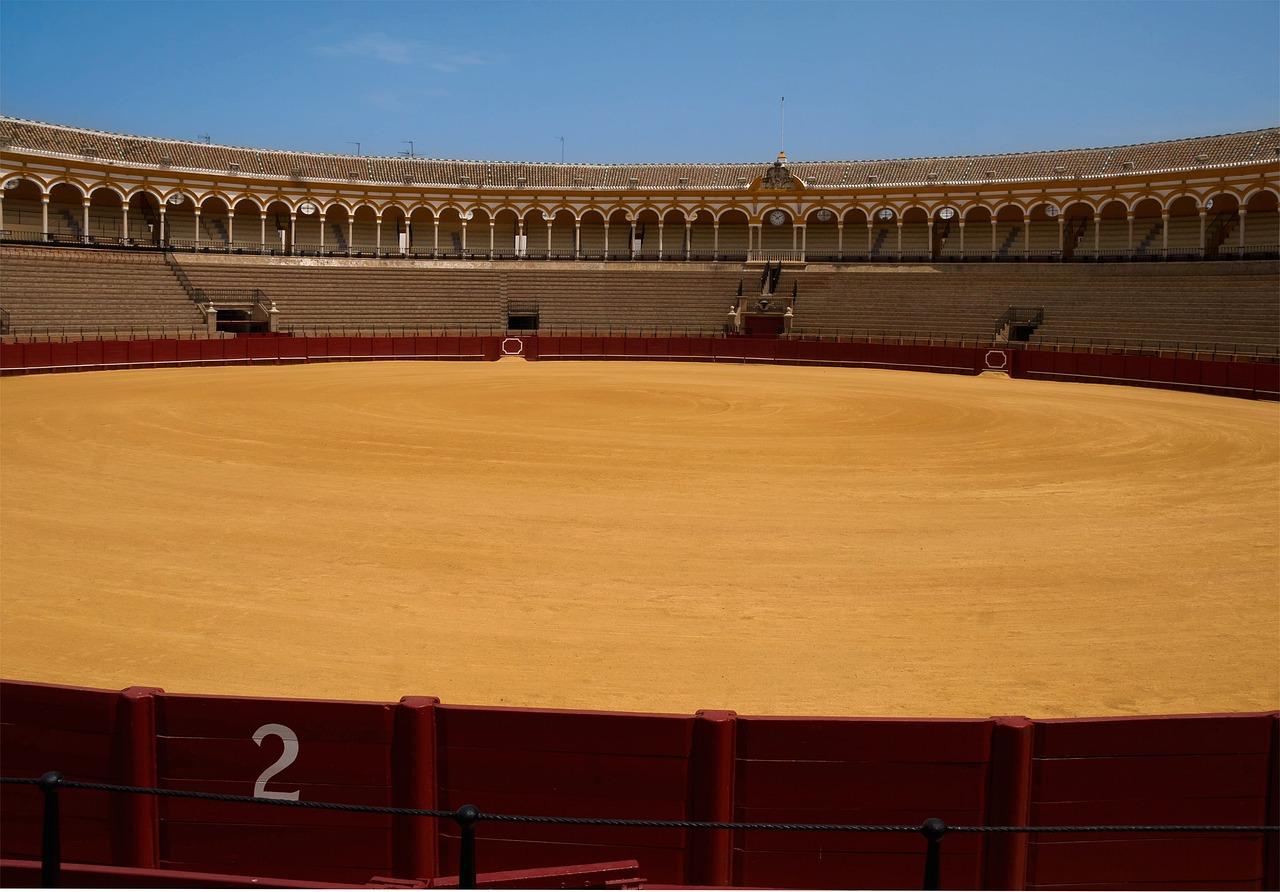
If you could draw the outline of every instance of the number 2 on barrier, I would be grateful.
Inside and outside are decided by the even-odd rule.
[[[266,784],[276,775],[285,769],[295,761],[299,752],[299,744],[296,734],[286,726],[274,723],[267,723],[256,730],[252,738],[259,748],[268,736],[278,736],[283,742],[283,752],[277,761],[263,771],[255,783],[253,797],[260,798],[298,801],[301,792],[297,790],[287,792],[266,790]]]

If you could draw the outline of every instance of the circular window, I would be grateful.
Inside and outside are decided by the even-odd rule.
[[[821,222],[828,222],[834,217],[833,212],[827,209],[820,209],[816,215],[816,219]]]
[[[1059,209],[1054,205],[1047,205],[1045,208],[1046,215],[1050,218],[1056,218],[1059,214]]]
[[[943,207],[938,213],[939,218],[943,220],[949,220],[953,218],[956,213],[955,209],[948,207]]]
[[[774,226],[781,226],[787,221],[787,217],[786,213],[780,210],[775,210],[769,214],[769,222]]]
[[[168,204],[173,206],[182,205],[185,201],[185,197],[180,194],[169,195],[167,199]]]
[[[894,211],[888,208],[884,208],[877,213],[880,220],[892,220],[894,217]]]
[[[316,213],[318,209],[314,203],[310,202],[304,202],[299,207],[299,211],[303,214],[309,216]]]

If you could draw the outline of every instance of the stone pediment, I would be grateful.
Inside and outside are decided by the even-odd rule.
[[[774,163],[765,170],[757,182],[757,188],[763,190],[779,191],[796,190],[803,187],[803,183],[791,173],[786,164],[786,156],[784,152],[780,152]]]

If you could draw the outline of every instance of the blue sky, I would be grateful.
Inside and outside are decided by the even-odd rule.
[[[276,148],[339,152],[395,154],[411,139],[421,156],[499,160],[559,160],[563,135],[566,160],[587,162],[768,161],[779,147],[778,96],[786,95],[786,150],[793,159],[830,160],[1008,151],[1116,144],[1250,129],[1280,124],[1280,2],[800,2],[559,2],[481,3],[319,2],[39,2],[0,0],[0,111],[8,115],[123,132]]]

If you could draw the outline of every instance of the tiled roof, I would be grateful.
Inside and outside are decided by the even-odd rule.
[[[758,178],[766,164],[656,164],[610,165],[465,161],[400,157],[358,156],[264,150],[117,134],[0,116],[0,146],[77,156],[91,155],[111,162],[136,163],[206,171],[310,180],[315,179],[438,186],[561,191],[575,189],[736,190]],[[1280,159],[1280,129],[1276,128],[1116,147],[973,156],[825,162],[791,162],[791,172],[816,188],[942,183],[970,183],[1103,177]]]

